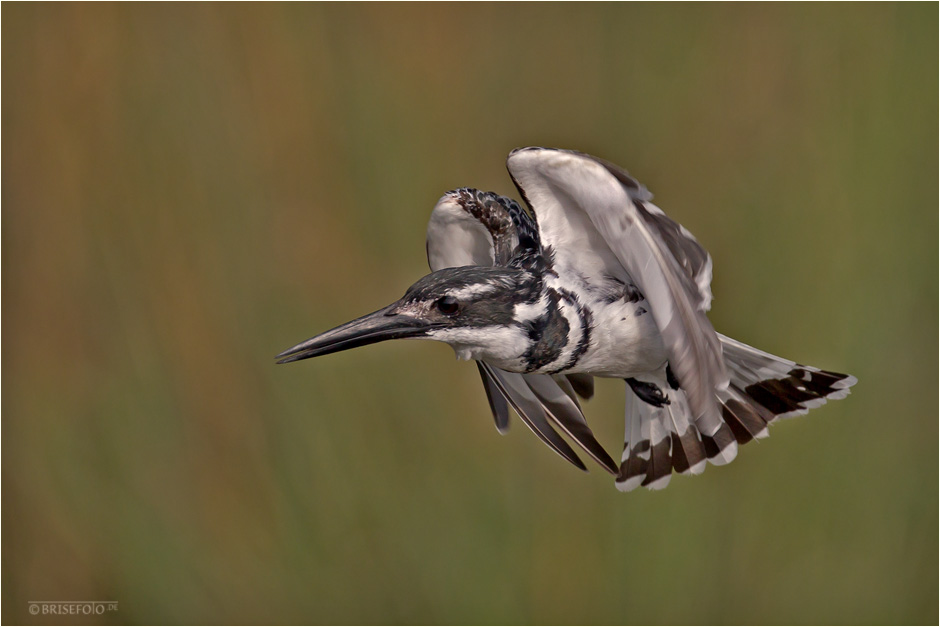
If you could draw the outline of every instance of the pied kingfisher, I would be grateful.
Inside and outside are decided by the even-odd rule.
[[[651,203],[651,194],[624,170],[606,161],[572,151],[531,147],[514,150],[507,159],[508,172],[532,214],[510,198],[465,187],[446,193],[433,209],[427,231],[427,256],[432,272],[412,285],[401,299],[377,311],[316,336],[277,355],[282,364],[390,339],[409,338],[439,340],[452,346],[459,359],[476,361],[499,432],[508,430],[510,406],[544,443],[577,467],[587,470],[560,430],[616,478],[616,486],[625,492],[642,485],[654,490],[667,486],[673,471],[683,474],[701,474],[707,461],[720,466],[734,460],[739,444],[767,436],[767,424],[846,396],[856,378],[799,364],[761,351],[717,333],[706,316],[711,303],[712,259],[690,232]],[[593,396],[593,376],[619,378],[627,381],[625,443],[619,465],[594,438],[577,399]]]

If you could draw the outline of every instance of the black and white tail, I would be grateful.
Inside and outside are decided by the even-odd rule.
[[[721,420],[693,420],[684,393],[666,373],[643,382],[656,385],[662,392],[666,400],[652,403],[639,397],[631,387],[627,388],[625,442],[620,472],[615,485],[623,492],[641,486],[660,490],[668,485],[673,470],[681,474],[699,474],[704,471],[707,462],[717,465],[727,464],[736,457],[738,445],[768,436],[768,425],[778,419],[802,414],[831,400],[845,398],[857,381],[855,377],[801,365],[759,350],[719,334],[724,358],[730,377],[730,385],[716,394],[721,406]]]

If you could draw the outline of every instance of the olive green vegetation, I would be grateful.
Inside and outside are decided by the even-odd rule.
[[[2,400],[3,622],[39,622],[27,612],[30,600],[117,600],[120,610],[89,621],[109,623],[936,623],[938,619],[938,35],[937,4],[871,5],[3,5],[2,286],[6,394]],[[715,258],[715,327],[757,347],[860,379],[851,397],[775,427],[769,440],[744,447],[733,465],[674,480],[666,492],[619,494],[603,470],[580,473],[545,448],[517,420],[506,438],[496,435],[475,368],[434,343],[387,343],[287,366],[275,366],[273,355],[302,339],[391,302],[426,271],[423,228],[440,193],[463,184],[514,194],[503,163],[510,148],[533,144],[576,148],[622,164],[654,191],[659,205],[694,232]],[[609,451],[621,450],[623,384],[603,380],[586,413]]]

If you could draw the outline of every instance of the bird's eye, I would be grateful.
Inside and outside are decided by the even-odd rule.
[[[437,300],[437,307],[440,312],[445,315],[451,316],[457,313],[459,308],[458,300],[451,296],[444,296]]]

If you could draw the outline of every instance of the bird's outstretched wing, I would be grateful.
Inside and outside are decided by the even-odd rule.
[[[511,176],[536,217],[543,250],[551,250],[555,270],[587,277],[609,276],[635,284],[645,296],[666,348],[669,363],[688,399],[689,406],[701,432],[711,434],[722,425],[715,391],[727,388],[728,382],[719,339],[706,315],[711,303],[711,258],[687,230],[667,217],[652,201],[648,191],[620,167],[581,153],[543,148],[524,148],[513,151],[506,162]]]
[[[472,265],[484,266],[507,265],[520,247],[539,251],[539,234],[533,219],[516,201],[494,193],[462,188],[447,193],[439,200],[430,217],[427,234],[427,251],[429,266],[434,271],[449,267]],[[510,373],[484,363],[477,362],[497,428],[503,434],[509,428],[509,407],[513,408],[528,427],[544,442],[564,458],[581,469],[586,468],[570,446],[551,428],[551,423],[568,435],[611,474],[617,475],[619,468],[591,433],[576,397],[589,398],[593,393],[593,379],[585,374],[572,376]]]
[[[445,193],[432,210],[428,225],[426,245],[429,265],[432,271],[445,268],[471,265],[484,266],[507,266],[518,246],[539,250],[539,238],[537,228],[532,218],[515,200],[490,192],[484,192],[470,188],[461,188]]]

